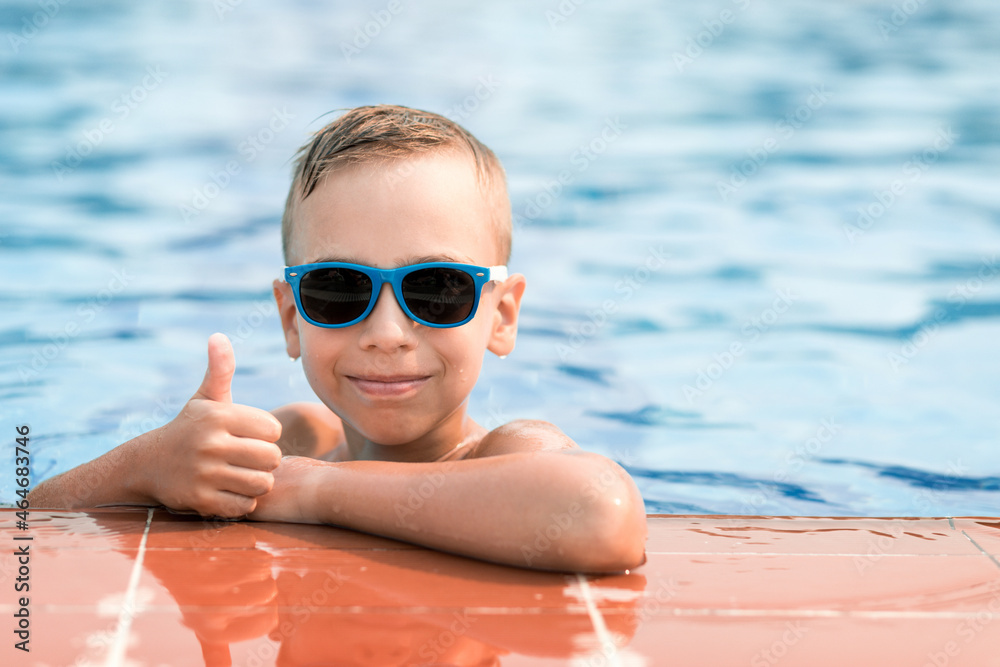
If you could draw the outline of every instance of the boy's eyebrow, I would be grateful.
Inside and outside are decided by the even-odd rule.
[[[408,266],[414,264],[434,262],[449,262],[471,264],[477,264],[472,259],[462,256],[454,256],[447,254],[440,254],[438,255],[432,255],[416,257],[408,257],[403,259],[396,263],[396,267]],[[339,262],[357,264],[365,266],[372,266],[365,261],[355,257],[347,256],[332,255],[311,261],[306,263]]]

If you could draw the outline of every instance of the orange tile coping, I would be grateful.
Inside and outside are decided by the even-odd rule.
[[[16,530],[14,510],[1,509],[6,543],[0,563],[2,627],[1,665],[374,665],[559,665],[635,667],[645,665],[855,666],[1000,666],[1000,518],[825,518],[649,515],[648,563],[632,572],[607,576],[548,573],[489,564],[335,527],[245,522],[215,522],[140,507],[81,511],[32,510],[29,530]],[[30,654],[16,650],[18,558],[15,549],[30,543]]]

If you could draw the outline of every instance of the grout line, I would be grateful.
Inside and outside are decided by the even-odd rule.
[[[734,618],[749,617],[772,617],[785,618],[792,617],[833,618],[888,619],[929,620],[954,619],[971,619],[980,618],[984,611],[918,611],[896,610],[834,610],[812,609],[764,609],[698,608],[678,609],[674,608],[662,615],[670,615],[678,617],[730,617]]]
[[[118,620],[116,636],[114,638],[110,653],[105,663],[106,667],[119,667],[123,665],[132,623],[135,613],[136,595],[144,558],[146,543],[150,529],[154,510],[150,508],[147,512],[147,517],[144,530],[130,576],[128,585]]]
[[[607,664],[613,667],[621,667],[617,652],[617,648],[597,606],[585,575],[576,572],[577,581],[581,590],[582,597],[599,642],[601,654],[607,658]]]
[[[996,557],[988,552],[981,546],[963,529],[961,532],[967,539],[996,565],[1000,568],[1000,561],[998,561]]]
[[[647,551],[646,555],[699,556],[752,557],[763,556],[827,557],[870,557],[872,553],[848,552],[762,552],[746,551],[655,551]],[[965,558],[976,557],[971,553],[955,553],[932,552],[928,553],[889,553],[879,554],[879,557],[894,558],[927,557],[953,558],[958,557]]]

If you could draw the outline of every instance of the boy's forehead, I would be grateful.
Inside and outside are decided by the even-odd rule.
[[[492,231],[490,206],[479,184],[470,158],[450,153],[437,153],[381,165],[361,164],[339,169],[323,178],[311,194],[296,207],[292,244],[296,262],[343,261],[389,268],[427,261],[452,261],[476,264],[493,264],[497,253],[496,242]]]

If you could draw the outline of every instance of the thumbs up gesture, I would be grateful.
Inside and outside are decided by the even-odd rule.
[[[157,436],[150,442],[146,460],[140,464],[141,485],[153,499],[173,509],[195,511],[204,516],[239,517],[255,510],[257,497],[268,492],[274,484],[273,471],[280,464],[282,452],[276,443],[281,434],[281,423],[267,411],[232,402],[231,383],[236,364],[231,343],[224,334],[216,333],[208,338],[208,367],[201,385],[175,419],[154,432]]]

